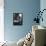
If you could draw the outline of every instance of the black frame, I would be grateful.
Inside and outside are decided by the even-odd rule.
[[[13,25],[22,25],[23,23],[23,13],[13,13]]]

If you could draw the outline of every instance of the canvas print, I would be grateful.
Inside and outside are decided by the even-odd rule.
[[[22,25],[23,23],[23,14],[21,13],[13,13],[13,25]]]

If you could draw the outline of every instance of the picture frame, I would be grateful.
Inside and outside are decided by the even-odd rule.
[[[23,13],[13,13],[13,25],[22,25],[23,23]]]

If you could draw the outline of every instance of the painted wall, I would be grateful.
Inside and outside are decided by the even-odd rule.
[[[43,11],[41,10],[46,9],[46,0],[41,0],[40,3],[40,10]],[[44,11],[42,16],[44,20],[43,23],[41,20],[40,24],[44,26],[46,26],[46,19],[45,21],[46,17],[46,11]]]
[[[4,26],[5,30],[4,28],[5,34],[5,40],[10,41],[17,41],[21,38],[25,36],[29,31],[31,31],[32,26],[32,22],[34,18],[35,16],[36,18],[36,14],[35,13],[39,11],[40,7],[40,0],[5,0],[4,3],[5,3],[4,6],[5,4],[4,11],[4,23],[5,21]],[[14,13],[18,12],[23,13],[23,25],[21,26],[13,26],[13,13],[16,12]]]

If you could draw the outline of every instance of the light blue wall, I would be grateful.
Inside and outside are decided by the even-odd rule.
[[[43,12],[42,18],[43,16],[43,23],[41,20],[40,25],[41,25],[46,27],[46,10]],[[46,9],[46,4],[46,0],[41,0],[40,3],[40,10],[43,11],[41,10]]]
[[[39,8],[40,10],[40,1],[38,0],[7,0],[3,1],[5,2],[4,6],[5,4],[4,11],[4,15],[5,19],[4,20],[5,24],[4,22],[5,30],[4,28],[5,32],[5,40],[10,41],[17,41],[21,38],[25,36],[31,29],[32,25],[32,20],[33,22],[34,17],[36,17],[36,14],[34,13],[36,13]],[[13,13],[16,12],[14,13],[18,12],[23,13],[23,25],[21,26],[13,26]]]

